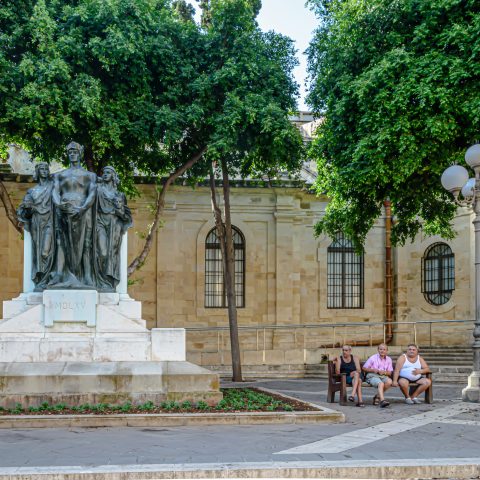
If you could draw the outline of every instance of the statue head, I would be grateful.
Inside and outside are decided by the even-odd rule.
[[[40,178],[50,178],[50,174],[49,165],[47,162],[40,162],[36,164],[35,165],[35,169],[33,177],[33,181],[38,182]]]
[[[67,146],[66,149],[67,155],[69,159],[71,164],[80,164],[81,161],[83,157],[84,147],[76,142],[71,141]]]
[[[105,166],[103,169],[102,179],[105,183],[111,180],[115,186],[116,187],[120,183],[118,175],[115,169],[111,166]]]

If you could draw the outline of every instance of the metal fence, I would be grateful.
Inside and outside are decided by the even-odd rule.
[[[268,350],[280,350],[303,349],[305,353],[309,349],[329,348],[342,344],[373,346],[385,341],[387,336],[387,324],[383,322],[353,323],[285,325],[239,326],[239,336],[242,350],[252,350],[264,353]],[[474,320],[423,320],[421,321],[395,322],[391,324],[397,344],[417,343],[422,347],[440,345],[449,345],[470,346],[473,341]],[[200,351],[204,353],[222,353],[230,350],[229,327],[186,327],[188,351]]]

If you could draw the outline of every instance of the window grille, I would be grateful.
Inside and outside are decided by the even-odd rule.
[[[352,242],[346,238],[342,232],[339,232],[327,250],[327,308],[346,309],[359,309],[364,308],[364,257],[363,253],[359,255],[355,251]]]
[[[454,255],[450,247],[444,243],[436,243],[427,248],[422,259],[422,292],[427,302],[433,305],[442,305],[448,302],[452,295],[452,293],[455,288],[455,262]]]
[[[213,228],[206,237],[205,254],[205,308],[223,308],[227,307],[227,302],[223,270],[223,263],[219,239],[218,238],[216,228]],[[245,240],[243,235],[238,228],[232,226],[233,236],[235,267],[235,284],[236,306],[240,308],[245,308]]]

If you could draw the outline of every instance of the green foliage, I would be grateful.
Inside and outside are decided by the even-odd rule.
[[[294,410],[290,405],[273,398],[267,394],[255,391],[251,389],[246,388],[244,389],[223,389],[224,398],[217,404],[216,409],[226,411],[247,411],[264,410],[269,411]]]
[[[104,413],[108,410],[111,409],[111,405],[107,403],[100,403],[98,404],[92,405],[90,410],[94,413]]]
[[[310,152],[318,163],[317,193],[329,195],[330,201],[325,216],[316,227],[316,233],[334,234],[341,229],[362,249],[366,235],[381,212],[382,201],[390,198],[395,219],[392,235],[393,242],[401,244],[421,231],[427,235],[438,234],[450,239],[453,234],[450,224],[455,208],[440,183],[441,172],[451,163],[462,160],[465,150],[477,139],[480,113],[480,6],[476,0],[309,0],[310,4],[319,17],[320,25],[309,48],[309,69],[312,80],[308,101],[317,114],[324,118]]]
[[[124,413],[127,413],[131,411],[133,407],[132,403],[128,402],[126,402],[120,406],[120,411]]]
[[[208,28],[203,28],[190,19],[192,11],[184,1],[153,0],[5,0],[0,11],[0,148],[13,141],[21,145],[39,159],[62,158],[64,146],[73,138],[84,145],[87,167],[97,171],[107,164],[115,166],[122,177],[122,184],[127,193],[135,194],[131,176],[135,168],[152,175],[167,175],[207,147],[209,160],[228,155],[235,160],[235,168],[246,176],[256,172],[268,173],[283,168],[298,168],[302,152],[300,135],[288,120],[288,113],[294,109],[297,88],[291,72],[296,63],[292,41],[276,33],[262,33],[254,20],[260,6],[259,0],[227,0],[201,1],[210,18]],[[205,165],[199,164],[189,173],[192,178],[204,177],[209,171]]]
[[[186,400],[181,403],[174,401],[165,401],[158,406],[150,401],[139,404],[133,404],[128,401],[122,404],[114,405],[107,403],[91,404],[87,403],[71,407],[64,403],[59,403],[54,405],[44,402],[37,407],[24,408],[19,402],[11,409],[0,406],[0,414],[22,414],[27,412],[31,414],[57,414],[61,413],[96,414],[102,414],[119,413],[124,414],[145,412],[156,413],[162,410],[168,412],[177,412],[181,410],[197,410],[203,412],[215,410],[220,411],[255,411],[259,410],[270,411],[292,411],[293,407],[269,395],[249,389],[235,389],[231,388],[222,390],[224,397],[215,407],[211,407],[204,401],[193,402]]]
[[[298,170],[303,158],[302,140],[297,130],[288,119],[288,113],[296,109],[295,99],[298,93],[298,86],[293,79],[293,69],[297,64],[293,43],[290,39],[274,32],[262,33],[255,20],[259,5],[249,0],[217,0],[211,2],[211,20],[205,34],[205,51],[207,68],[204,76],[199,79],[200,94],[207,96],[211,88],[219,93],[213,98],[210,139],[207,156],[209,160],[227,159],[230,174],[237,173],[243,176],[260,177],[263,173],[273,177],[281,170]]]
[[[24,413],[24,409],[21,404],[22,403],[16,403],[14,408],[9,411],[13,414],[19,414]]]
[[[209,410],[210,407],[209,406],[206,402],[202,401],[199,401],[196,405],[197,409],[202,410],[202,411]]]
[[[138,405],[137,408],[141,411],[151,411],[155,409],[155,405],[150,401],[148,401],[143,404]]]
[[[193,98],[192,84],[199,68],[197,50],[200,32],[193,22],[183,22],[167,0],[67,0],[63,1],[29,0],[5,0],[0,11],[0,143],[17,142],[41,159],[61,158],[66,142],[74,138],[85,146],[86,163],[98,170],[106,164],[113,164],[124,177],[124,185],[128,186],[135,166],[149,167],[156,173],[167,173],[171,167],[168,151],[173,144],[177,149],[186,128],[198,119],[198,113],[191,113]]]
[[[182,407],[180,405],[178,402],[172,401],[166,401],[168,402],[164,402],[161,404],[161,408],[167,411],[178,410]]]
[[[186,0],[173,0],[172,5],[176,12],[183,21],[192,21],[195,14],[195,8],[191,5],[186,2]]]

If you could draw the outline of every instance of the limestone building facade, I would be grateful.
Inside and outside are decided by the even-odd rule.
[[[398,351],[411,341],[424,345],[471,345],[474,313],[474,263],[472,215],[467,209],[459,209],[453,224],[458,234],[453,240],[418,236],[414,242],[392,248],[392,328],[386,326],[387,310],[386,217],[380,217],[368,235],[363,255],[357,255],[340,231],[336,238],[314,237],[313,226],[323,215],[328,202],[326,197],[313,195],[309,188],[315,178],[315,164],[304,165],[300,181],[282,180],[272,183],[257,181],[235,181],[231,193],[232,221],[235,227],[237,302],[243,364],[250,365],[293,368],[317,363],[338,344],[349,343],[366,347],[365,356],[380,342],[387,339]],[[142,302],[147,327],[186,327],[188,359],[197,364],[216,367],[227,366],[230,361],[227,311],[225,303],[220,252],[216,240],[209,188],[205,186],[191,187],[178,185],[171,188],[167,196],[163,224],[155,236],[154,245],[144,266],[130,278],[129,294]],[[0,207],[0,301],[17,297],[22,289],[22,239],[7,219],[4,209]],[[152,207],[156,194],[154,185],[139,182],[140,197],[130,202],[135,226],[128,232],[128,247],[130,260],[141,251],[144,241],[144,234],[152,220]],[[0,168],[0,176],[14,203],[18,205],[31,184],[33,167],[27,155],[12,146],[9,163]],[[306,111],[293,119],[308,141],[314,127],[313,119]]]
[[[318,362],[333,344],[345,342],[374,345],[385,338],[385,218],[379,218],[369,235],[363,256],[354,253],[344,238],[313,237],[313,225],[324,213],[328,199],[311,194],[303,186],[285,182],[272,187],[245,183],[232,188],[232,218],[237,234],[237,283],[238,317],[244,361],[247,365],[298,365]],[[187,351],[191,361],[208,366],[229,365],[228,312],[222,303],[222,280],[214,239],[214,225],[208,187],[174,186],[168,195],[163,224],[156,235],[154,246],[145,265],[132,276],[129,292],[132,297],[143,302],[143,315],[149,327],[184,327],[188,329]],[[449,242],[439,238],[419,238],[413,243],[394,249],[393,261],[394,283],[394,335],[392,344],[400,347],[413,340],[425,345],[469,345],[471,341],[471,324],[462,321],[473,319],[473,263],[471,215],[460,209],[454,223],[459,236]],[[22,240],[0,209],[0,298],[6,301],[17,296],[22,289]],[[136,225],[129,233],[129,255],[132,259],[143,245],[143,235],[152,219],[151,208],[155,193],[153,185],[141,184],[141,198],[130,203]],[[16,205],[30,186],[31,177],[5,173],[2,178]],[[434,297],[436,290],[425,292],[425,279],[427,275],[444,297]],[[440,244],[440,256],[429,258],[429,252],[437,253]],[[442,286],[437,282],[439,274],[444,276]]]

